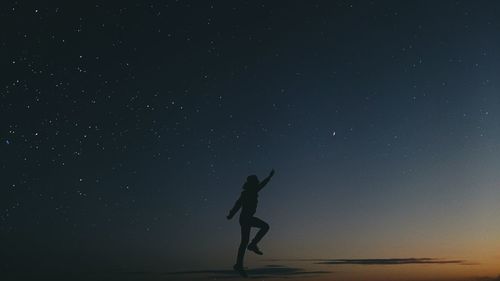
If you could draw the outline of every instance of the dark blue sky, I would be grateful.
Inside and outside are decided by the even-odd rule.
[[[113,3],[89,2],[63,5],[5,2],[0,9],[2,69],[0,96],[0,171],[3,183],[0,193],[0,239],[7,245],[0,255],[2,272],[15,272],[187,270],[232,264],[239,237],[238,223],[224,219],[248,174],[266,175],[272,167],[277,174],[261,195],[257,214],[271,224],[271,231],[261,244],[270,258],[377,258],[410,257],[455,258],[480,262],[485,275],[500,273],[497,263],[500,228],[492,222],[500,213],[498,182],[500,125],[499,67],[500,55],[500,5],[495,1],[227,1],[169,1],[165,2]]]

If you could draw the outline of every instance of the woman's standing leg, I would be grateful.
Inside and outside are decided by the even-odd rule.
[[[244,222],[240,222],[241,230],[241,240],[240,245],[238,251],[237,260],[235,266],[235,267],[239,267],[243,268],[243,260],[247,245],[248,245],[250,232],[251,226],[249,223]]]

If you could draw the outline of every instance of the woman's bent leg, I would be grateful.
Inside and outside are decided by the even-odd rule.
[[[251,243],[251,245],[256,245],[264,236],[268,231],[269,230],[269,226],[267,223],[260,219],[256,217],[252,217],[251,220],[251,226],[259,228],[259,230],[255,237],[254,238]]]

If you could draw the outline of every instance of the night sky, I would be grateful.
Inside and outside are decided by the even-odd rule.
[[[44,280],[40,275],[63,280],[204,280],[235,277],[231,271],[240,239],[237,218],[227,222],[226,215],[239,195],[246,176],[256,173],[262,180],[274,167],[276,174],[260,194],[257,215],[270,224],[270,231],[260,244],[265,254],[262,258],[248,253],[245,265],[263,278],[290,277],[300,280],[409,280],[413,278],[492,278],[500,273],[500,1],[156,1],[110,1],[55,4],[4,1],[0,6],[0,176],[0,274],[14,280]]]

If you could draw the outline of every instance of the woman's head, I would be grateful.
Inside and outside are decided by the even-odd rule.
[[[257,186],[259,183],[259,181],[256,175],[252,175],[248,176],[244,185],[243,186],[244,189],[246,189]]]

